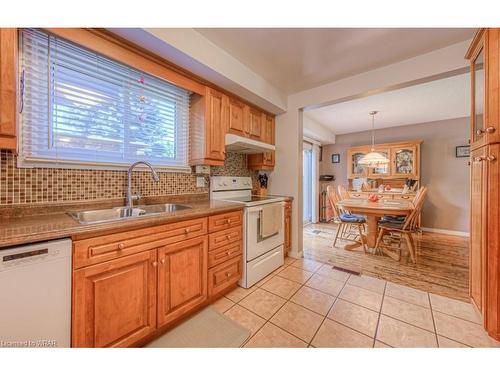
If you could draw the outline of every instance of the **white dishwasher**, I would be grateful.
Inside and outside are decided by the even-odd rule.
[[[0,251],[0,347],[70,347],[71,324],[71,240],[63,239],[10,248]]]

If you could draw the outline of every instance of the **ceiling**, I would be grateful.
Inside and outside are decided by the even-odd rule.
[[[472,38],[476,29],[456,28],[332,28],[327,29],[261,28],[200,28],[195,30],[271,83],[288,94],[300,91],[399,61],[403,60]]]
[[[422,123],[469,116],[470,112],[470,83],[469,74],[466,73],[413,86],[340,103],[308,111],[303,114],[311,118],[336,134],[342,134],[358,132],[371,129],[371,119],[369,112],[375,110],[379,111],[375,119],[375,128],[383,128]],[[477,80],[482,83],[482,78]]]

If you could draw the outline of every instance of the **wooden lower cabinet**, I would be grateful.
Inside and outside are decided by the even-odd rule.
[[[73,249],[72,347],[129,347],[147,342],[187,315],[209,303],[208,297],[225,292],[236,285],[242,274],[242,209],[221,214],[166,224],[124,232],[99,235],[91,238],[74,238]],[[228,228],[207,234],[208,222],[211,229]],[[209,238],[213,240],[211,249],[209,243]]]
[[[213,296],[218,294],[232,285],[238,282],[241,277],[242,271],[242,255],[235,258],[225,262],[224,263],[210,269],[209,274],[208,280],[209,296]]]
[[[197,238],[166,246],[162,248],[158,249],[158,313],[157,318],[159,327],[171,322],[193,309],[197,307],[207,299],[207,275],[208,241],[207,236],[202,236]]]
[[[72,347],[126,347],[154,332],[156,328],[156,273],[157,257],[156,250],[151,250],[76,270],[73,275]]]
[[[292,225],[291,227],[292,219],[292,202],[288,200],[285,204],[284,217],[284,253],[285,257],[286,257],[291,248],[291,231]]]

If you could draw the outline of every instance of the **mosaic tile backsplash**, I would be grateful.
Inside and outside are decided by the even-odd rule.
[[[9,151],[0,151],[0,205],[37,204],[43,203],[48,204],[91,201],[107,199],[117,199],[125,197],[126,187],[126,171],[85,170],[80,169],[38,168],[18,168],[16,156]],[[208,193],[208,184],[203,188],[196,188],[196,173],[186,173],[159,172],[160,181],[154,183],[149,172],[135,171],[133,175],[133,190],[145,197],[152,196],[195,194]],[[255,187],[257,174],[247,169],[246,156],[235,153],[227,153],[225,165],[221,167],[211,167],[211,175],[251,176]]]

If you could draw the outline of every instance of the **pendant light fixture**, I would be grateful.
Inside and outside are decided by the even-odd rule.
[[[389,159],[381,154],[382,153],[375,152],[374,143],[374,130],[375,116],[379,111],[372,111],[369,113],[372,117],[372,144],[371,151],[359,160],[358,164],[362,166],[373,167],[371,168],[383,166],[389,164]]]

